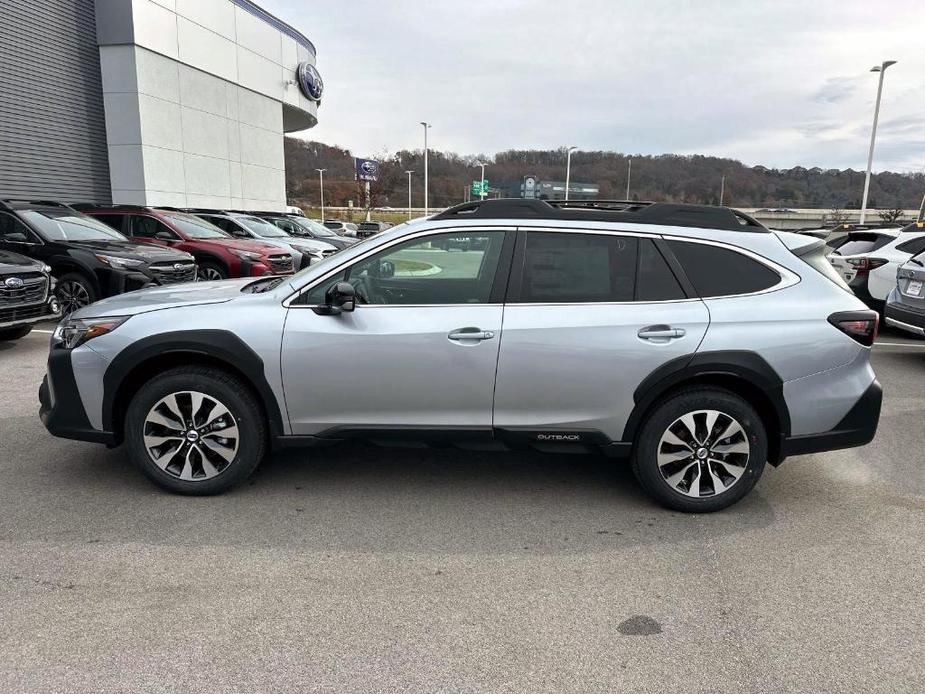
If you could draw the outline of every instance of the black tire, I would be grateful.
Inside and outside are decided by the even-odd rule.
[[[77,272],[68,272],[58,277],[55,293],[61,305],[62,313],[67,315],[100,299],[91,281],[84,274]]]
[[[262,461],[267,449],[267,427],[261,408],[252,392],[237,378],[219,369],[189,366],[173,369],[157,375],[140,388],[129,405],[125,422],[125,444],[133,463],[155,484],[172,492],[189,495],[212,495],[222,493],[245,481]],[[144,435],[149,414],[162,398],[185,391],[194,391],[214,399],[228,409],[239,432],[234,456],[214,477],[189,480],[181,480],[176,466],[163,469],[155,463],[145,444]],[[189,457],[178,450],[178,464]],[[201,452],[192,454],[194,464]],[[193,445],[184,439],[183,446]]]
[[[632,465],[633,471],[644,490],[666,507],[682,512],[703,513],[717,511],[731,506],[748,494],[760,478],[767,460],[768,442],[764,424],[755,409],[739,395],[717,388],[698,388],[679,391],[650,413],[641,427],[634,450]],[[697,462],[697,453],[703,446],[691,445],[692,454],[689,459],[680,460],[674,467],[666,467],[665,476],[659,467],[658,457],[663,435],[684,415],[703,410],[718,411],[725,418],[717,420],[713,431],[701,438],[711,441],[706,459],[712,462],[712,447],[730,439],[712,440],[715,431],[717,436],[729,417],[741,426],[742,432],[738,437],[739,443],[747,439],[748,446],[747,460],[740,454],[718,454],[743,465],[728,469],[711,462]],[[713,490],[712,494],[697,497],[689,496],[667,481],[668,473],[678,471],[689,464],[694,465],[686,479],[693,481],[693,476],[699,473],[704,475],[704,487],[700,494]],[[744,467],[739,478],[717,494],[715,487],[731,480],[727,475],[730,469],[737,471]],[[706,418],[701,414],[694,421],[705,429]],[[667,450],[683,451],[683,447],[668,445]],[[722,479],[719,485],[712,480],[713,472]],[[689,483],[687,492],[694,493]]]
[[[225,267],[218,263],[210,261],[203,261],[198,263],[197,277],[199,281],[212,281],[229,278],[229,273]]]
[[[0,330],[0,341],[9,341],[21,339],[31,333],[32,329],[32,326],[24,326],[17,328],[12,328]]]

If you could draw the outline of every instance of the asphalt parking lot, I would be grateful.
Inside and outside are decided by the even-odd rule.
[[[726,513],[691,517],[657,508],[641,493],[626,467],[605,458],[346,447],[276,456],[246,486],[219,498],[183,498],[160,492],[124,463],[121,451],[51,438],[38,421],[36,392],[43,373],[48,334],[37,333],[0,351],[0,692],[92,691],[623,692],[925,692],[925,444],[925,343],[887,331],[872,357],[886,395],[878,438],[866,448],[791,459],[778,470],[769,468],[750,497]]]

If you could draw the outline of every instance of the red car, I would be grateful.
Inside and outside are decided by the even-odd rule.
[[[277,247],[255,241],[235,239],[212,224],[196,216],[177,210],[120,205],[108,206],[79,205],[78,209],[118,230],[135,241],[173,248],[192,254],[197,260],[199,280],[205,280],[285,274],[290,274],[294,271],[292,255]]]

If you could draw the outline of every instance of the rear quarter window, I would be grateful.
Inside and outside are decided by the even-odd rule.
[[[872,233],[854,233],[836,240],[829,244],[837,255],[847,256],[868,253],[875,251],[891,242],[893,238],[892,236]]]
[[[700,243],[680,241],[668,241],[669,247],[677,258],[698,295],[703,298],[748,294],[762,291],[771,288],[780,282],[781,278],[779,274],[761,263],[733,250]]]

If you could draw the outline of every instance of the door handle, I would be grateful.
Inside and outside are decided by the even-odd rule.
[[[490,331],[483,331],[478,328],[470,327],[465,328],[461,328],[453,331],[448,334],[448,339],[456,341],[465,340],[479,340],[477,341],[492,339],[494,336],[494,332]]]
[[[666,325],[654,325],[641,329],[637,334],[639,338],[655,342],[665,342],[683,337],[686,333],[685,329],[671,327]]]

